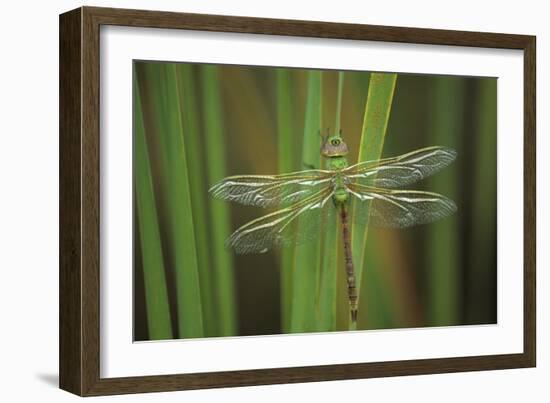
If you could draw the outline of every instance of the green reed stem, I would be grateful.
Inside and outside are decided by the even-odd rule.
[[[427,255],[429,259],[429,276],[430,284],[429,288],[428,321],[431,326],[438,326],[455,325],[459,323],[459,292],[460,286],[459,263],[460,255],[456,247],[459,240],[459,231],[457,219],[457,214],[444,220],[430,225]],[[433,77],[435,91],[431,107],[432,111],[432,139],[434,143],[455,148],[456,139],[460,139],[464,126],[463,114],[464,96],[464,79],[457,77],[442,77]],[[457,185],[459,181],[458,160],[452,169],[447,169],[429,179],[430,188],[455,200],[458,193]]]
[[[218,321],[220,326],[219,331],[219,336],[229,336],[237,333],[237,315],[236,308],[233,260],[232,253],[225,248],[225,239],[229,237],[231,232],[229,207],[226,202],[219,200],[211,200],[209,205],[210,215],[210,229],[212,244],[210,250],[213,257],[213,276],[218,297],[217,302]],[[218,67],[213,65],[204,65],[201,69],[201,79],[203,95],[202,102],[204,117],[203,123],[206,147],[208,155],[207,174],[209,184],[213,185],[226,176],[225,143],[220,85]]]
[[[143,268],[146,306],[149,340],[169,339],[173,338],[168,299],[160,234],[157,216],[155,199],[153,191],[153,185],[144,127],[140,91],[135,76],[133,83],[134,101],[134,177],[137,212]]]
[[[279,173],[286,173],[291,172],[294,168],[295,152],[293,131],[292,124],[292,97],[290,75],[290,71],[285,68],[280,68],[275,70],[276,78],[277,122],[278,137],[277,138],[277,145],[278,169]],[[281,321],[282,331],[285,333],[290,330],[290,315],[292,300],[292,274],[293,250],[287,247],[281,249],[280,277],[281,279]]]
[[[197,103],[197,92],[195,86],[194,65],[178,63],[176,67],[179,94],[180,110],[186,147],[186,159],[189,172],[194,174],[188,175],[190,191],[194,231],[196,242],[199,280],[204,329],[205,336],[216,336],[218,320],[215,311],[211,261],[209,249],[209,238],[208,209],[209,201],[203,175],[197,174],[204,171],[204,155],[201,145],[201,134],[199,118],[199,109]]]
[[[474,108],[474,115],[475,129],[478,133],[475,145],[475,158],[473,162],[476,174],[471,178],[472,186],[471,195],[473,208],[470,225],[472,229],[469,247],[473,252],[483,243],[496,244],[497,226],[495,208],[497,204],[497,133],[497,78],[486,78],[478,81],[476,86],[477,100]],[[492,290],[497,280],[493,268],[496,264],[496,253],[472,254],[468,266],[473,274],[468,280],[467,284],[470,303],[467,307],[467,317],[468,323],[496,323],[496,302],[481,304],[474,302],[486,300],[488,294],[494,296],[493,301],[496,301],[496,291]]]
[[[157,144],[157,161],[160,161],[159,172],[162,182],[163,195],[159,199],[164,209],[166,234],[165,242],[174,275],[176,299],[178,334],[180,338],[200,337],[204,335],[195,237],[193,215],[189,213],[191,209],[191,195],[182,123],[178,90],[178,83],[175,64],[165,63],[144,63],[142,71],[143,76],[148,82],[149,112],[149,122],[154,131],[153,139]]]
[[[373,160],[377,160],[381,158],[396,82],[397,74],[381,73],[371,73],[369,86],[363,121],[363,124],[358,157],[358,162]],[[361,298],[362,284],[362,276],[366,266],[366,246],[368,230],[368,226],[359,228],[355,225],[352,225],[352,249],[356,275],[356,283],[358,286],[358,297]],[[352,205],[352,211],[351,218],[353,221],[354,213],[354,208]],[[368,206],[361,206],[361,208],[368,208]],[[361,317],[361,311],[357,316]]]
[[[294,258],[291,317],[290,332],[302,332],[313,331],[317,328],[316,311],[316,300],[318,277],[318,269],[320,265],[320,240],[318,239],[295,247]],[[320,140],[318,132],[322,124],[322,99],[321,86],[322,80],[321,71],[308,71],[308,82],[304,129],[302,155],[302,161],[305,168],[312,167],[320,168],[320,156],[319,152]],[[304,221],[299,218],[299,226],[305,225]]]
[[[323,244],[321,274],[319,294],[319,322],[318,331],[327,331],[336,330],[337,285],[338,286],[337,278],[339,262],[339,247],[341,241],[338,212],[326,217],[323,229]],[[338,82],[334,129],[337,134],[341,126],[341,117],[342,101],[344,82],[344,72],[338,72]]]

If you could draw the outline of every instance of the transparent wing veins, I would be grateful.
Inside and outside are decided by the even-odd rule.
[[[382,188],[395,188],[408,185],[430,176],[449,165],[456,158],[456,151],[446,147],[434,146],[413,151],[400,156],[373,161],[362,162],[346,168],[343,172],[352,181],[359,182],[364,185]]]
[[[334,175],[334,171],[322,170],[308,170],[304,171],[278,175],[245,175],[228,177],[212,186],[209,191],[213,197],[252,206],[263,207],[269,207],[283,205],[288,205],[305,199],[314,194],[324,187],[329,185]]]
[[[426,191],[406,190],[392,190],[370,187],[358,184],[349,184],[348,188],[349,192],[357,200],[365,203],[359,203],[354,210],[355,217],[351,218],[357,222],[382,227],[402,228],[422,224],[430,223],[451,215],[457,210],[456,204],[450,199],[440,194]]]
[[[290,243],[297,244],[316,237],[318,233],[317,229],[321,222],[321,209],[331,200],[333,192],[332,188],[327,187],[317,193],[291,206],[263,216],[251,221],[237,229],[226,241],[226,246],[231,247],[239,254],[254,253],[263,253],[274,247],[278,247]],[[294,228],[291,224],[299,224],[296,220],[300,216],[300,228]]]

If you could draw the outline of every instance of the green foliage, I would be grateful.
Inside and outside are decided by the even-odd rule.
[[[457,284],[461,282],[460,273],[460,254],[455,246],[458,240],[458,221],[456,215],[447,219],[430,225],[429,241],[426,246],[429,259],[430,280],[428,322],[434,326],[447,326],[459,323],[459,297]],[[432,120],[431,136],[437,144],[442,144],[456,148],[456,143],[464,129],[463,112],[464,94],[465,90],[460,78],[434,77],[434,92],[431,107],[434,116]],[[449,169],[436,175],[428,180],[431,189],[455,199],[458,195],[456,184],[459,180],[457,169]],[[460,158],[455,164],[460,164]]]
[[[142,256],[142,264],[144,277],[146,306],[149,334],[149,338],[153,340],[173,338],[172,332],[162,250],[154,196],[152,178],[141,109],[141,101],[140,92],[135,79],[133,84],[135,113],[134,118],[134,172],[136,204]]]
[[[304,332],[316,330],[317,322],[315,315],[316,309],[317,288],[320,262],[320,238],[295,247],[293,277],[290,332]],[[308,79],[307,94],[302,152],[302,160],[305,168],[320,167],[321,160],[319,151],[320,145],[319,129],[322,125],[322,75],[320,71],[308,71]],[[298,228],[305,224],[299,216]]]
[[[217,309],[219,325],[219,335],[228,336],[236,334],[236,319],[233,262],[232,252],[224,247],[225,240],[231,233],[229,205],[221,200],[210,200],[210,229],[214,267],[213,276],[217,293]],[[205,137],[205,143],[208,154],[207,175],[208,183],[213,184],[227,176],[226,169],[226,158],[225,143],[226,139],[223,128],[223,118],[218,67],[206,64],[202,67],[201,81],[203,90],[202,99],[204,133]]]
[[[395,87],[397,78],[397,74],[380,73],[371,73],[363,120],[363,124],[360,141],[358,158],[357,162],[373,160],[377,160],[381,158],[388,125]],[[360,302],[363,292],[363,283],[362,281],[363,273],[369,265],[367,250],[367,242],[368,226],[362,227],[353,224],[352,229],[352,249],[356,275],[356,280],[359,290],[358,294]],[[365,311],[361,312],[361,305],[358,322],[363,322],[362,317],[365,318]],[[355,205],[351,210],[351,219],[353,220]],[[368,209],[368,205],[360,207]]]
[[[294,143],[292,103],[292,93],[290,71],[284,68],[275,69],[276,81],[277,123],[277,147],[278,169],[279,173],[285,173],[295,171],[295,155],[297,152]],[[292,278],[293,256],[294,252],[292,248],[284,248],[281,250],[280,267],[280,279],[281,283],[280,288],[281,324],[284,332],[290,331],[290,312],[292,300]]]
[[[327,331],[336,330],[337,318],[337,305],[338,269],[341,268],[340,262],[343,257],[339,256],[340,245],[342,241],[340,229],[338,224],[340,220],[337,213],[325,218],[323,229],[323,247],[320,252],[322,262],[319,289],[318,316],[319,320],[317,330],[320,331]],[[342,102],[344,83],[344,72],[339,72],[337,94],[334,130],[336,134],[340,131]]]
[[[479,134],[475,138],[471,170],[476,173],[472,178],[471,204],[476,207],[471,209],[471,220],[469,224],[472,230],[468,246],[469,250],[473,250],[489,240],[496,242],[496,232],[497,224],[495,210],[497,203],[497,184],[495,179],[497,172],[497,152],[496,143],[497,123],[497,79],[488,79],[480,82],[476,89],[476,101],[473,105],[475,119],[474,117],[471,130]],[[496,298],[492,300],[490,304],[475,304],[478,300],[483,299],[487,294],[496,288],[496,274],[493,269],[496,262],[496,248],[481,254],[471,254],[466,264],[471,268],[473,275],[469,277],[466,286],[471,297],[466,306],[466,316],[469,323],[486,323],[496,309]]]
[[[164,243],[175,278],[178,333],[180,337],[200,337],[204,335],[202,320],[202,312],[196,251],[193,216],[187,213],[191,210],[190,190],[182,125],[178,93],[178,82],[174,64],[148,63],[137,65],[137,74],[151,85],[144,86],[144,93],[148,100],[145,113],[149,118],[149,127],[153,133],[163,133],[150,139],[156,142],[156,160],[161,162],[160,169],[161,187],[169,190],[170,197],[159,199],[165,219],[164,226],[166,233]]]
[[[194,234],[198,266],[203,323],[205,336],[217,336],[217,327],[218,321],[215,312],[214,296],[211,259],[209,253],[209,232],[208,211],[209,201],[207,195],[207,189],[201,175],[187,174],[189,182],[191,202],[191,208],[194,225]],[[194,173],[203,171],[203,151],[201,145],[201,135],[199,117],[199,108],[197,104],[197,93],[193,66],[188,64],[176,64],[176,69],[180,110],[186,153],[187,168],[186,173]]]

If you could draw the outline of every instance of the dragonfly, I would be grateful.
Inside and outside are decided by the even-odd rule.
[[[230,235],[226,241],[226,246],[234,249],[237,254],[265,253],[271,249],[287,245],[295,245],[319,237],[324,223],[336,213],[339,217],[343,246],[351,323],[357,323],[358,298],[350,232],[351,225],[365,225],[379,227],[401,228],[430,223],[451,215],[457,210],[456,204],[450,199],[440,194],[427,191],[400,189],[434,174],[449,165],[456,158],[456,150],[441,146],[431,146],[394,157],[362,162],[349,166],[347,160],[348,148],[340,132],[332,135],[327,134],[323,139],[320,152],[325,161],[325,169],[311,169],[277,175],[240,175],[227,177],[212,186],[208,191],[215,198],[252,206],[278,209],[243,225]]]

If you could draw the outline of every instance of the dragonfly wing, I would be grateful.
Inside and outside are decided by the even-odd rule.
[[[260,175],[252,175],[232,176],[226,178],[212,186],[209,191],[213,197],[252,206],[265,207],[270,207],[282,205],[289,205],[308,198],[331,184],[334,172],[326,170],[308,170],[305,171],[279,175],[264,176]]]
[[[357,185],[350,185],[348,189],[355,199],[354,218],[354,222],[382,227],[401,228],[430,223],[451,215],[457,210],[456,204],[450,199],[442,195],[433,192],[400,190],[389,190],[378,188],[373,188]]]
[[[359,163],[349,167],[342,172],[353,182],[359,183],[366,186],[385,188],[395,188],[411,184],[432,175],[450,164],[456,158],[456,151],[452,149],[444,147],[435,146],[421,149],[400,156],[374,161],[368,161]]]
[[[291,244],[298,244],[318,237],[320,228],[326,214],[331,214],[334,209],[331,200],[333,192],[332,188],[326,188],[305,200],[254,220],[242,226],[231,235],[226,242],[227,247],[231,247],[239,254],[264,253],[273,248]]]

